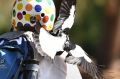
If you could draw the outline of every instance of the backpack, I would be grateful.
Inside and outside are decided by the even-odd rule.
[[[39,62],[35,57],[35,48],[33,51],[33,49],[30,44],[32,44],[29,41],[27,37],[24,33],[25,32],[9,32],[7,33],[6,33],[0,36],[0,76],[1,74],[0,79],[36,79],[37,74],[39,66]],[[38,56],[37,54],[36,56]]]

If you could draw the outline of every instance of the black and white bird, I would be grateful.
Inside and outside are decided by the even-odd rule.
[[[61,57],[64,58],[67,63],[77,65],[81,67],[93,77],[93,78],[98,79],[102,78],[98,68],[94,62],[90,59],[86,53],[79,45],[75,45],[75,48],[71,49],[68,51],[64,50],[64,48],[66,41],[66,36],[62,35],[61,37],[57,37],[53,36],[47,32],[42,28],[41,27],[40,32],[41,32],[39,38],[41,47],[44,52],[46,52],[47,55],[54,59],[55,56],[57,52],[62,51],[63,51],[63,55],[62,53]],[[47,38],[49,39],[46,39]]]
[[[41,47],[43,51],[47,53],[47,55],[51,57],[52,58],[54,58],[57,52],[62,51],[64,52],[61,55],[61,57],[63,57],[67,63],[71,64],[75,64],[79,66],[85,70],[87,72],[95,79],[100,79],[104,78],[102,77],[100,72],[98,68],[94,62],[90,59],[86,53],[80,46],[75,44],[71,44],[70,40],[69,39],[68,32],[71,28],[73,25],[75,16],[76,0],[62,0],[59,12],[59,14],[54,25],[54,27],[52,33],[51,31],[52,35],[47,32],[42,28],[40,29],[40,33],[39,38]],[[67,50],[65,49],[66,47],[67,49]],[[67,46],[66,44],[67,42]],[[46,39],[47,38],[49,39]]]

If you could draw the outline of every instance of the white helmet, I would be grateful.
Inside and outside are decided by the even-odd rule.
[[[45,28],[47,31],[51,31],[53,28],[55,17],[55,8],[54,4],[52,0],[16,0],[14,6],[13,5],[12,20],[12,26],[14,29],[15,30],[35,30],[35,28],[40,28],[41,26]]]

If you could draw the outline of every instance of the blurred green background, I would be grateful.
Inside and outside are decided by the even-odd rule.
[[[5,32],[9,31],[11,24],[10,26],[11,22],[10,24],[11,21],[11,17],[10,19],[11,15],[11,11],[13,2],[13,0],[0,0],[0,34],[4,33]]]
[[[70,36],[73,41],[78,44],[82,46],[86,51],[87,52],[90,54],[94,54],[95,53],[99,43],[100,43],[101,39],[102,32],[103,26],[103,17],[104,17],[103,15],[105,3],[105,0],[77,0],[77,4],[76,17],[74,25],[71,31],[71,32]]]

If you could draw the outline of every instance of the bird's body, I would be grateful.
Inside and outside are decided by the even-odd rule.
[[[39,38],[41,47],[44,51],[44,53],[45,51],[47,55],[54,59],[54,57],[56,54],[56,52],[61,51],[63,51],[63,47],[66,40],[66,37],[65,36],[59,37],[52,36],[52,35],[48,33],[45,29],[41,28],[40,31]]]
[[[73,67],[77,73],[78,71],[78,69],[76,65],[80,66],[81,67],[87,72],[91,75],[92,75],[94,79],[95,76],[96,79],[100,77],[98,68],[97,67],[95,63],[90,59],[86,53],[79,45],[75,45],[75,48],[74,48],[69,51],[65,51],[64,48],[65,43],[67,39],[67,38],[63,33],[62,36],[58,37],[56,37],[50,34],[43,29],[41,27],[40,34],[39,38],[41,47],[44,52],[54,60],[54,58],[57,52],[60,51],[64,51],[60,57],[64,59],[66,62],[66,63],[70,63],[66,65],[68,66],[66,67],[71,67],[67,69],[69,69]],[[75,64],[71,66],[70,64]],[[50,39],[46,39],[46,37],[48,38]],[[71,73],[66,74],[68,75]],[[79,77],[80,79],[80,76]]]

